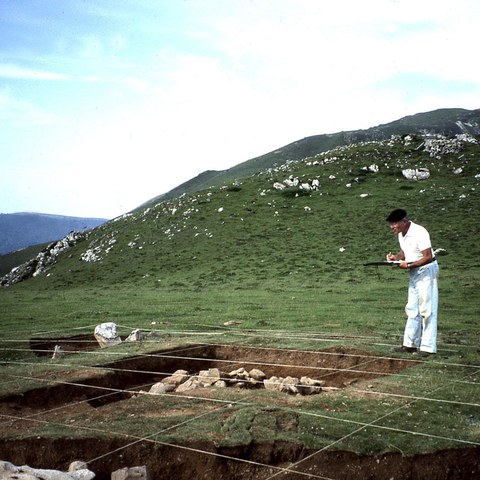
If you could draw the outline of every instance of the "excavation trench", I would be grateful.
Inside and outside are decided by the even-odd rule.
[[[14,405],[17,410],[24,408],[44,410],[74,401],[85,400],[95,407],[127,399],[140,389],[144,390],[180,369],[193,374],[203,370],[217,368],[223,371],[231,371],[242,367],[248,370],[255,368],[260,369],[269,377],[298,377],[307,376],[314,379],[324,381],[326,387],[342,388],[362,380],[373,379],[388,374],[398,373],[416,363],[403,359],[373,356],[367,353],[341,347],[319,352],[297,351],[257,348],[235,347],[224,345],[198,345],[166,351],[131,357],[104,364],[98,366],[99,373],[71,383],[59,381],[47,387],[34,389],[0,399],[3,404]],[[35,351],[44,354],[51,354],[55,344],[63,345],[64,350],[68,351],[69,340],[56,339],[48,345],[45,341],[40,346],[40,341],[35,341]],[[90,340],[84,338],[80,344],[86,349],[92,346]],[[74,346],[71,351],[79,351],[78,338],[70,342]]]
[[[166,442],[153,436],[138,442],[138,436],[105,431],[92,434],[88,429],[133,416],[144,422],[171,415],[166,408],[177,408],[175,403],[162,403],[162,397],[148,398],[156,402],[154,411],[135,410],[134,402],[146,397],[137,394],[180,369],[193,373],[212,368],[229,371],[242,367],[247,370],[259,368],[269,377],[304,376],[323,381],[330,388],[343,388],[359,382],[401,372],[416,363],[408,360],[373,356],[365,352],[339,347],[319,352],[310,352],[214,345],[196,345],[123,359],[98,366],[98,372],[70,381],[51,379],[47,386],[0,398],[0,459],[19,465],[66,470],[70,462],[81,459],[87,461],[99,480],[110,479],[111,472],[123,467],[147,465],[152,479],[267,479],[280,471],[279,479],[321,478],[344,479],[466,479],[480,477],[480,448],[453,449],[426,455],[404,456],[398,452],[364,456],[330,449],[317,453],[300,444],[275,440],[258,442],[253,440],[231,447],[216,441],[186,440],[180,442]],[[50,352],[54,346],[36,339],[34,345],[36,350]],[[78,339],[64,339],[64,349],[78,351]],[[281,470],[303,459],[296,473]],[[90,340],[82,337],[81,342],[85,349],[97,348]],[[49,429],[52,424],[62,426],[53,435]],[[210,389],[198,396],[215,396]],[[184,413],[194,417],[203,412]],[[212,408],[208,403],[197,408]],[[63,339],[55,339],[58,345]]]

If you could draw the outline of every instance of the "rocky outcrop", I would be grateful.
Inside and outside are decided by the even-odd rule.
[[[14,268],[6,275],[0,279],[0,286],[9,286],[39,275],[47,271],[50,267],[56,263],[60,255],[70,249],[78,243],[85,239],[85,235],[79,232],[71,232],[61,240],[51,243],[44,249],[33,259],[21,265]]]

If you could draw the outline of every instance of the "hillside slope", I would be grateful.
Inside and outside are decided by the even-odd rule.
[[[364,141],[376,141],[387,140],[393,135],[403,135],[412,134],[428,136],[442,135],[451,136],[462,133],[476,136],[480,135],[480,109],[475,110],[455,109],[440,109],[433,111],[411,115],[389,123],[380,125],[364,130],[349,131],[311,136],[294,142],[268,153],[241,163],[229,169],[220,171],[209,170],[178,186],[166,193],[149,200],[139,207],[142,208],[153,205],[159,201],[174,198],[186,193],[190,193],[218,185],[271,168],[290,160],[299,160],[341,146]]]
[[[352,276],[352,281],[360,281],[364,272],[359,266],[367,259],[381,259],[384,252],[396,247],[396,241],[385,227],[384,219],[390,210],[401,206],[409,212],[413,219],[428,226],[436,246],[455,253],[455,267],[459,270],[478,264],[479,253],[477,240],[479,231],[480,147],[474,139],[447,139],[425,142],[425,138],[408,136],[380,142],[363,142],[323,153],[300,161],[291,161],[239,181],[159,203],[136,213],[124,215],[95,229],[53,268],[48,278],[40,276],[46,288],[53,283],[57,286],[84,284],[154,286],[177,284],[199,289],[207,285],[237,285],[243,288],[267,281],[280,283],[291,281],[293,277],[310,284],[336,276]],[[427,168],[431,176],[425,180],[408,180],[401,171]]]

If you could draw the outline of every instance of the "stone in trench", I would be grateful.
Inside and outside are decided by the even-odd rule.
[[[266,374],[262,371],[259,369],[255,369],[255,368],[251,370],[250,369],[249,375],[253,380],[258,381],[262,381],[266,378]]]
[[[281,385],[282,383],[282,390],[280,391],[285,392],[291,394],[295,394],[299,393],[297,388],[299,381],[299,379],[295,377],[288,376],[283,379],[282,380]]]
[[[263,386],[263,382],[266,378],[266,374],[262,371],[259,369],[253,368],[255,369],[251,369],[248,373],[249,376],[248,383],[250,387],[256,387]]]
[[[165,386],[167,392],[173,391],[180,385],[186,381],[190,378],[188,371],[184,370],[177,370],[170,376],[163,379],[162,382]]]
[[[297,386],[299,393],[303,395],[311,395],[320,393],[325,382],[323,381],[313,379],[304,376],[300,378],[300,382]]]
[[[212,368],[207,370],[201,370],[198,375],[198,381],[203,387],[207,387],[211,386],[222,379],[222,375],[221,371],[217,368]]]
[[[62,345],[55,345],[54,350],[54,352],[52,356],[52,359],[59,359],[64,357],[65,356],[65,352],[61,346]]]
[[[249,374],[248,373],[244,367],[241,367],[241,368],[231,371],[228,375],[231,379],[236,380],[249,380],[250,378]]]
[[[156,395],[161,395],[166,393],[167,391],[165,383],[159,382],[155,384],[150,388],[149,393]]]
[[[149,476],[146,464],[143,466],[139,466],[127,468],[126,467],[112,472],[111,476],[111,480],[149,480]]]
[[[191,390],[198,388],[201,386],[197,376],[194,376],[188,379],[188,380],[177,387],[175,391],[178,393],[182,393]]]
[[[295,394],[299,393],[297,386],[299,382],[298,378],[289,376],[284,378],[280,377],[273,376],[268,379],[264,379],[264,385],[267,390],[283,392],[291,394]]]
[[[72,463],[68,472],[46,469],[38,469],[27,466],[16,466],[9,462],[0,461],[0,479],[3,480],[90,480],[95,477],[95,473],[86,468],[86,464],[82,463],[85,468],[72,469]]]
[[[281,389],[281,385],[279,377],[275,376],[271,376],[269,379],[265,379],[263,383],[264,383],[265,389],[271,391],[280,391]]]

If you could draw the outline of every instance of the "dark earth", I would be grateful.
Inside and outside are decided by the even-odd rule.
[[[373,379],[412,367],[415,363],[409,360],[373,356],[364,352],[337,347],[321,352],[290,351],[217,345],[199,345],[111,362],[109,371],[102,370],[96,375],[88,374],[80,381],[51,385],[0,398],[0,459],[19,465],[66,471],[72,461],[98,459],[88,464],[98,480],[110,480],[111,472],[124,467],[147,465],[151,480],[164,479],[187,480],[282,479],[319,478],[341,480],[389,479],[400,480],[464,480],[480,478],[480,448],[459,448],[406,457],[399,452],[364,455],[330,449],[319,452],[298,444],[276,441],[227,447],[208,442],[193,441],[174,446],[147,440],[133,441],[125,436],[90,435],[58,438],[43,437],[36,434],[28,436],[33,422],[18,417],[33,417],[42,421],[68,421],[68,417],[61,417],[62,407],[75,402],[76,413],[85,411],[94,423],[122,409],[132,395],[128,392],[157,382],[181,368],[192,372],[213,368],[230,371],[240,367],[261,369],[268,376],[307,376],[325,381],[329,388],[343,388],[355,382]],[[31,348],[39,355],[51,355],[55,345],[61,345],[67,353],[96,349],[98,345],[91,335],[51,339],[32,339]],[[111,389],[106,395],[98,395],[98,387]],[[291,465],[303,459],[297,469]],[[295,471],[281,470],[290,467]]]

